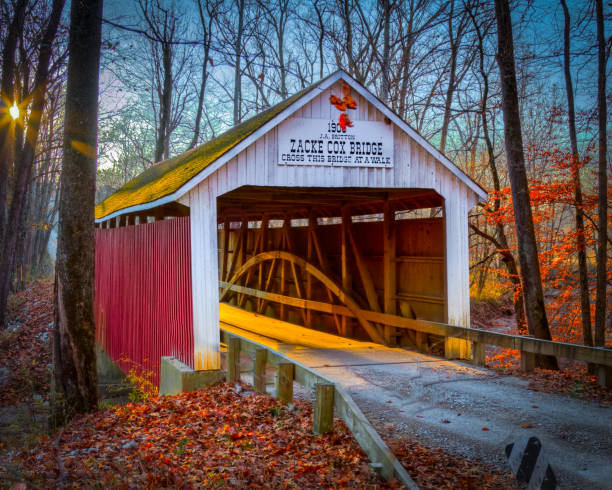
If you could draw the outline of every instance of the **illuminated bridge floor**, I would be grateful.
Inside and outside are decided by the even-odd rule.
[[[392,348],[328,334],[252,313],[220,303],[221,328],[265,345],[319,371],[326,376],[343,385],[373,424],[382,434],[391,433],[415,440],[435,448],[439,447],[471,459],[476,458],[508,470],[504,449],[507,444],[532,436],[540,437],[557,477],[561,477],[561,487],[586,488],[608,488],[609,476],[612,472],[612,409],[603,405],[581,401],[565,396],[532,391],[528,389],[528,381],[517,377],[500,375],[494,371],[398,348]],[[533,428],[523,428],[523,424],[530,424]]]

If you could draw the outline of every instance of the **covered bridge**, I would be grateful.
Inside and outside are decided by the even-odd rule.
[[[389,345],[440,346],[448,357],[470,357],[469,343],[459,339],[441,339],[393,326],[398,316],[469,326],[469,275],[468,212],[487,193],[358,82],[340,70],[316,84],[200,146],[148,169],[96,206],[96,319],[98,344],[125,369],[132,361],[159,375],[160,356],[173,355],[196,370],[220,368],[219,301],[223,301],[251,311],[344,336],[363,338]],[[342,113],[354,123],[343,131],[338,122]],[[354,110],[341,102],[344,96],[355,102]]]

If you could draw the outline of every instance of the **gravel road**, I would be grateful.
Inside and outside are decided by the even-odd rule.
[[[612,489],[612,408],[602,404],[578,400],[567,396],[529,390],[527,381],[516,377],[499,375],[493,371],[456,361],[450,361],[400,348],[393,348],[331,336],[283,322],[282,328],[267,318],[258,317],[249,332],[231,327],[238,333],[270,346],[342,384],[351,394],[358,405],[379,431],[416,440],[423,445],[444,450],[469,459],[478,459],[487,464],[508,470],[504,449],[507,444],[532,436],[538,437],[562,488],[593,489]],[[300,344],[290,342],[299,338]]]

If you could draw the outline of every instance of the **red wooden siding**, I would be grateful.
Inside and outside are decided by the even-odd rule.
[[[190,227],[189,216],[135,226],[107,229],[96,229],[95,302],[96,340],[119,366],[126,372],[132,367],[152,372],[154,383],[159,387],[160,357],[172,355],[193,368],[193,344],[190,248]]]

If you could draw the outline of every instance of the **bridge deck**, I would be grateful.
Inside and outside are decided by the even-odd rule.
[[[220,321],[229,327],[233,326],[265,337],[277,344],[297,345],[314,348],[331,349],[339,349],[386,348],[379,344],[354,340],[322,332],[258,314],[253,313],[222,303],[219,305]]]
[[[612,467],[612,410],[603,405],[576,400],[566,396],[530,391],[526,379],[500,375],[493,371],[398,348],[391,348],[323,333],[221,304],[220,313],[222,328],[264,344],[320,372],[343,386],[378,430],[415,440],[435,448],[440,447],[471,459],[478,458],[508,470],[503,448],[508,444],[534,435],[541,439],[562,487],[583,488],[607,488]],[[524,428],[521,424],[530,424],[533,428]]]

